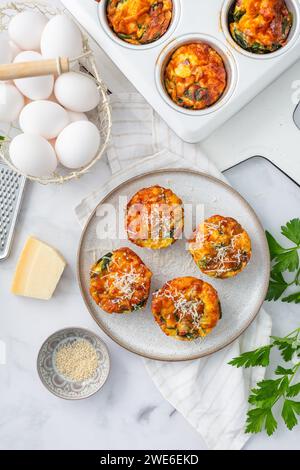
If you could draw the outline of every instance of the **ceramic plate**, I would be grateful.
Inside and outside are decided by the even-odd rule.
[[[80,328],[67,328],[56,332],[47,339],[42,346],[39,352],[37,360],[37,367],[40,378],[42,382],[49,391],[60,398],[75,400],[87,398],[97,392],[105,383],[109,373],[110,365],[110,361],[107,349],[105,345],[100,338],[88,330]],[[80,382],[71,381],[62,376],[58,371],[55,365],[55,356],[57,351],[62,345],[71,344],[78,339],[85,340],[92,344],[96,351],[98,359],[98,367],[94,376],[90,379]]]
[[[211,354],[221,349],[239,337],[255,318],[264,300],[268,286],[270,267],[269,251],[264,231],[254,211],[239,193],[219,180],[198,172],[181,170],[161,170],[139,176],[129,180],[116,188],[106,196],[92,214],[83,230],[78,253],[78,278],[82,294],[89,311],[102,330],[120,345],[133,352],[148,358],[166,361],[181,361],[194,359]],[[212,284],[218,291],[224,316],[212,333],[205,338],[190,342],[181,342],[165,336],[152,317],[151,308],[151,295],[145,310],[126,315],[110,315],[101,310],[94,302],[89,293],[89,273],[91,265],[108,252],[126,245],[136,252],[153,272],[152,292],[158,289],[166,282],[176,277],[187,276],[198,277]],[[193,213],[188,219],[191,231],[202,218],[217,214],[233,217],[239,221],[251,237],[253,254],[250,262],[246,269],[234,279],[220,280],[205,277],[198,269],[186,248],[186,239],[179,240],[169,249],[158,251],[151,251],[137,247],[126,239],[126,234],[121,233],[124,223],[123,216],[127,201],[133,194],[142,188],[157,184],[171,189],[184,201],[186,214]]]

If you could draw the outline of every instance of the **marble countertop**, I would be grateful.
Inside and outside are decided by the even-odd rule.
[[[0,449],[204,449],[205,445],[198,434],[172,406],[161,397],[144,368],[143,360],[118,346],[101,332],[88,313],[79,292],[76,280],[76,254],[81,230],[74,213],[74,205],[91,191],[109,179],[111,173],[104,158],[96,167],[94,171],[78,181],[60,186],[42,186],[31,183],[27,185],[11,256],[0,265],[0,339],[6,350],[5,364],[0,364],[1,399],[0,404]],[[111,359],[111,374],[103,389],[90,399],[79,402],[63,401],[50,394],[40,382],[36,369],[36,357],[41,344],[52,332],[68,326],[80,326],[90,329],[101,336],[109,348]],[[34,235],[51,244],[61,251],[69,263],[53,299],[48,302],[16,297],[10,294],[10,285],[18,256],[29,234]],[[299,429],[291,434],[281,426],[272,440],[261,434],[250,439],[246,449],[278,449],[299,448]],[[292,324],[298,307],[267,304],[267,310],[277,317],[274,326],[276,333],[284,333]],[[100,54],[106,77],[113,91],[130,90],[131,86],[107,59]],[[228,147],[230,127],[230,121],[226,125],[227,131],[217,131],[217,146],[212,137],[203,144],[208,154],[215,152],[217,148]],[[251,194],[251,203],[262,201],[261,187],[257,186]],[[271,131],[262,141],[264,145],[274,139]],[[239,172],[231,175],[238,185],[240,181]],[[299,198],[291,212],[295,213],[299,206]],[[261,209],[260,217],[264,218],[268,214]],[[284,331],[280,330],[280,325],[285,318]],[[247,125],[247,118],[243,115],[243,125]],[[288,215],[282,211],[283,223]],[[254,117],[250,113],[249,122]],[[236,116],[232,125],[234,130]]]

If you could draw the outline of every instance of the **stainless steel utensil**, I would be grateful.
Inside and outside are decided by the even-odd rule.
[[[10,252],[12,242],[18,215],[25,186],[26,178],[18,174],[8,167],[4,162],[0,161],[0,260],[7,258]]]

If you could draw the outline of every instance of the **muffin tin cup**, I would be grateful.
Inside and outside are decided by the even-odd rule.
[[[119,39],[108,25],[106,14],[106,0],[101,0],[100,4],[93,0],[60,0],[93,36],[96,41],[155,110],[179,137],[189,143],[196,143],[205,139],[216,129],[222,125],[300,58],[300,0],[285,0],[288,8],[293,13],[293,24],[286,45],[274,52],[260,55],[246,51],[236,44],[230,34],[228,26],[228,11],[234,0],[197,1],[193,0],[174,0],[174,17],[169,29],[159,40],[147,45],[133,45]],[[163,78],[164,68],[172,52],[182,44],[194,41],[205,41],[220,53],[226,66],[228,77],[228,84],[224,93],[215,104],[203,110],[194,110],[182,108],[172,101],[165,88]]]
[[[173,0],[173,14],[171,22],[168,29],[162,37],[157,40],[147,44],[132,44],[125,41],[118,37],[116,33],[112,29],[109,25],[106,12],[107,8],[107,4],[108,0],[104,0],[99,3],[98,10],[99,17],[101,26],[109,37],[115,42],[123,47],[130,49],[137,50],[146,50],[160,45],[166,41],[175,31],[180,19],[181,15],[181,0]]]
[[[225,0],[221,12],[221,27],[226,39],[232,48],[233,48],[238,52],[252,59],[262,60],[266,60],[273,59],[284,54],[294,46],[299,36],[300,30],[300,8],[298,0],[285,0],[288,10],[292,13],[293,17],[293,24],[290,32],[288,37],[286,45],[282,47],[276,51],[265,54],[258,54],[251,52],[247,51],[237,44],[231,35],[229,28],[228,16],[230,9],[236,0]]]
[[[238,69],[234,57],[230,51],[223,43],[212,36],[204,34],[192,33],[176,38],[165,47],[160,54],[156,63],[155,76],[156,85],[161,96],[167,104],[177,111],[181,113],[193,116],[203,116],[217,111],[225,105],[233,94],[237,84],[238,78]],[[169,95],[165,87],[164,78],[165,69],[172,55],[179,47],[191,43],[203,43],[207,44],[216,50],[222,58],[227,72],[227,85],[225,90],[222,95],[216,103],[202,110],[194,110],[181,107],[174,102]]]

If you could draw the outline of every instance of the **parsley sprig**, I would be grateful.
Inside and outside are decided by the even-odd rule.
[[[285,297],[281,298],[287,289],[292,286],[300,287],[300,268],[299,255],[298,251],[300,250],[300,219],[297,218],[290,221],[284,226],[281,227],[281,234],[294,244],[292,247],[286,248],[282,247],[271,234],[267,230],[266,234],[268,242],[272,264],[269,287],[266,299],[268,301],[281,299],[283,302],[299,304],[300,302],[300,290]],[[295,273],[294,277],[290,282],[286,280],[283,274],[287,272]]]
[[[270,353],[273,348],[278,348],[285,363],[290,363],[288,367],[278,365],[275,371],[276,378],[262,381],[257,384],[256,388],[252,389],[248,400],[251,407],[247,414],[246,433],[258,433],[265,430],[269,436],[273,434],[277,428],[277,421],[274,415],[273,408],[279,401],[281,406],[281,415],[288,429],[292,430],[297,423],[297,415],[300,415],[300,402],[293,399],[300,394],[300,382],[294,383],[297,373],[300,368],[300,327],[286,336],[282,337],[271,336],[271,344],[259,348],[253,351],[247,352],[229,362],[230,365],[247,368],[258,366],[267,367],[270,363]]]
[[[275,378],[263,380],[252,389],[248,399],[250,408],[247,414],[246,433],[258,433],[265,430],[269,436],[273,434],[277,428],[278,423],[274,415],[274,405],[280,405],[282,418],[288,429],[292,430],[297,424],[300,413],[300,402],[294,399],[300,394],[300,382],[296,382],[296,377],[300,367],[300,327],[283,337],[271,336],[270,344],[245,353],[229,362],[232,366],[248,368],[257,366],[268,367],[270,363],[270,354],[273,349],[278,349],[285,363],[285,367],[279,364],[275,370]],[[266,300],[277,300],[281,298],[289,286],[300,286],[300,264],[299,260],[300,240],[300,218],[289,221],[286,225],[281,227],[281,233],[295,245],[285,248],[280,245],[270,233],[266,232],[272,262],[270,283]],[[300,290],[280,300],[284,302],[300,304]],[[287,272],[294,273],[294,277],[289,283],[282,275]]]

